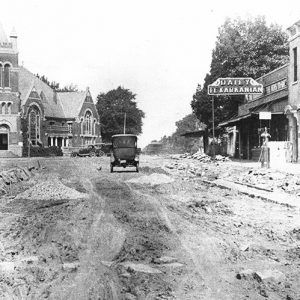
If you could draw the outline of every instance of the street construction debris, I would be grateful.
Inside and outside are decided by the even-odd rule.
[[[228,177],[232,181],[240,183],[247,185],[254,186],[257,188],[264,189],[270,191],[277,192],[275,191],[286,192],[295,195],[300,196],[300,175],[291,174],[283,172],[271,170],[261,169],[252,169],[237,175],[232,174]]]
[[[61,181],[57,178],[52,178],[52,179],[40,182],[35,185],[29,189],[17,195],[15,199],[20,199],[43,200],[54,200],[75,199],[81,199],[86,197],[86,194],[78,192],[74,189],[68,187],[61,183]]]
[[[129,180],[127,180],[127,182],[141,185],[149,185],[153,186],[157,185],[170,183],[174,181],[174,179],[164,174],[156,173],[152,173],[151,175],[147,175],[137,178],[133,178]]]
[[[176,154],[171,156],[171,158],[177,160],[185,158],[190,159],[194,159],[198,160],[202,162],[223,161],[227,161],[231,160],[227,157],[220,155],[216,155],[214,159],[210,156],[200,151],[197,152],[193,154],[186,153],[182,154]]]
[[[32,176],[32,170],[37,168],[26,167],[22,168],[16,167],[0,172],[0,195],[1,195],[9,193],[12,188],[13,185],[19,182],[29,180]]]

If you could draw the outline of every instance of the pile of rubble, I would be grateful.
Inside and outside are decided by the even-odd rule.
[[[191,177],[202,177],[202,179],[209,180],[213,180],[219,178],[219,174],[221,173],[219,164],[210,164],[212,163],[205,164],[201,162],[202,163],[197,163],[197,161],[183,161],[177,160],[173,162],[170,162],[164,165],[165,170],[174,174],[180,174],[180,176]]]
[[[286,192],[292,194],[300,195],[300,178],[298,175],[281,172],[277,171],[262,169],[252,169],[238,175],[227,175],[229,180],[238,182],[244,184],[271,191],[277,191]]]
[[[177,160],[186,158],[187,159],[195,159],[201,162],[207,163],[208,162],[216,161],[220,162],[224,161],[228,161],[231,160],[227,157],[220,155],[216,155],[214,160],[211,156],[210,156],[200,151],[197,152],[193,154],[186,153],[182,154],[176,154],[171,156],[171,158]]]
[[[13,185],[19,182],[29,180],[32,176],[32,171],[39,168],[41,166],[37,165],[39,166],[23,167],[25,168],[16,167],[3,171],[0,172],[0,195],[7,194],[11,189]]]
[[[61,181],[57,178],[52,178],[47,180],[40,182],[35,185],[22,193],[18,194],[15,199],[20,199],[43,200],[55,200],[76,199],[81,199],[86,198],[87,194],[79,192],[74,189],[68,187],[61,183]]]

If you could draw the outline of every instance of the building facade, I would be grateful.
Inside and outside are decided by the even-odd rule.
[[[57,92],[50,87],[25,68],[19,65],[18,59],[17,36],[14,30],[8,39],[0,23],[0,153],[11,152],[16,155],[21,156],[25,144],[35,146],[42,146],[46,147],[51,146],[65,147],[72,146],[76,147],[94,143],[101,142],[100,125],[100,120],[90,92],[88,88],[83,92]]]
[[[298,146],[300,135],[300,71],[298,67],[300,64],[300,55],[298,55],[300,48],[300,21],[291,26],[287,31],[289,36],[289,63],[255,80],[264,85],[264,90],[262,95],[250,95],[245,97],[245,102],[239,105],[236,116],[218,125],[222,127],[228,127],[228,148],[231,155],[242,158],[249,159],[258,160],[261,152],[262,141],[261,134],[266,127],[271,136],[270,146],[275,145],[278,149],[283,148],[286,154],[285,161],[296,162],[300,156],[300,147]],[[267,112],[270,117],[264,118],[262,112]]]

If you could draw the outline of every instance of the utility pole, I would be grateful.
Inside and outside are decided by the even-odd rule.
[[[125,111],[124,120],[124,134],[126,134],[126,113]]]
[[[31,145],[30,140],[30,134],[31,130],[30,123],[30,112],[28,115],[28,158],[30,158],[30,143]]]
[[[215,159],[215,127],[214,112],[214,96],[212,96],[212,125],[213,137],[212,152],[213,159]]]

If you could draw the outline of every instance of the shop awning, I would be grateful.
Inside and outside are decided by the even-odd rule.
[[[284,111],[275,111],[277,112],[272,111],[272,109],[270,103],[265,103],[267,104],[264,104],[260,106],[256,107],[252,110],[251,109],[251,113],[255,114],[259,114],[259,112],[271,112],[271,114],[284,114]]]
[[[188,137],[199,137],[203,136],[205,131],[203,130],[199,130],[197,131],[187,132],[183,134],[181,134],[181,136]]]
[[[230,119],[226,121],[219,123],[219,125],[217,126],[224,127],[222,126],[227,126],[227,125],[235,123],[243,119],[245,119],[251,117],[252,114],[250,113],[242,116],[237,116]]]

